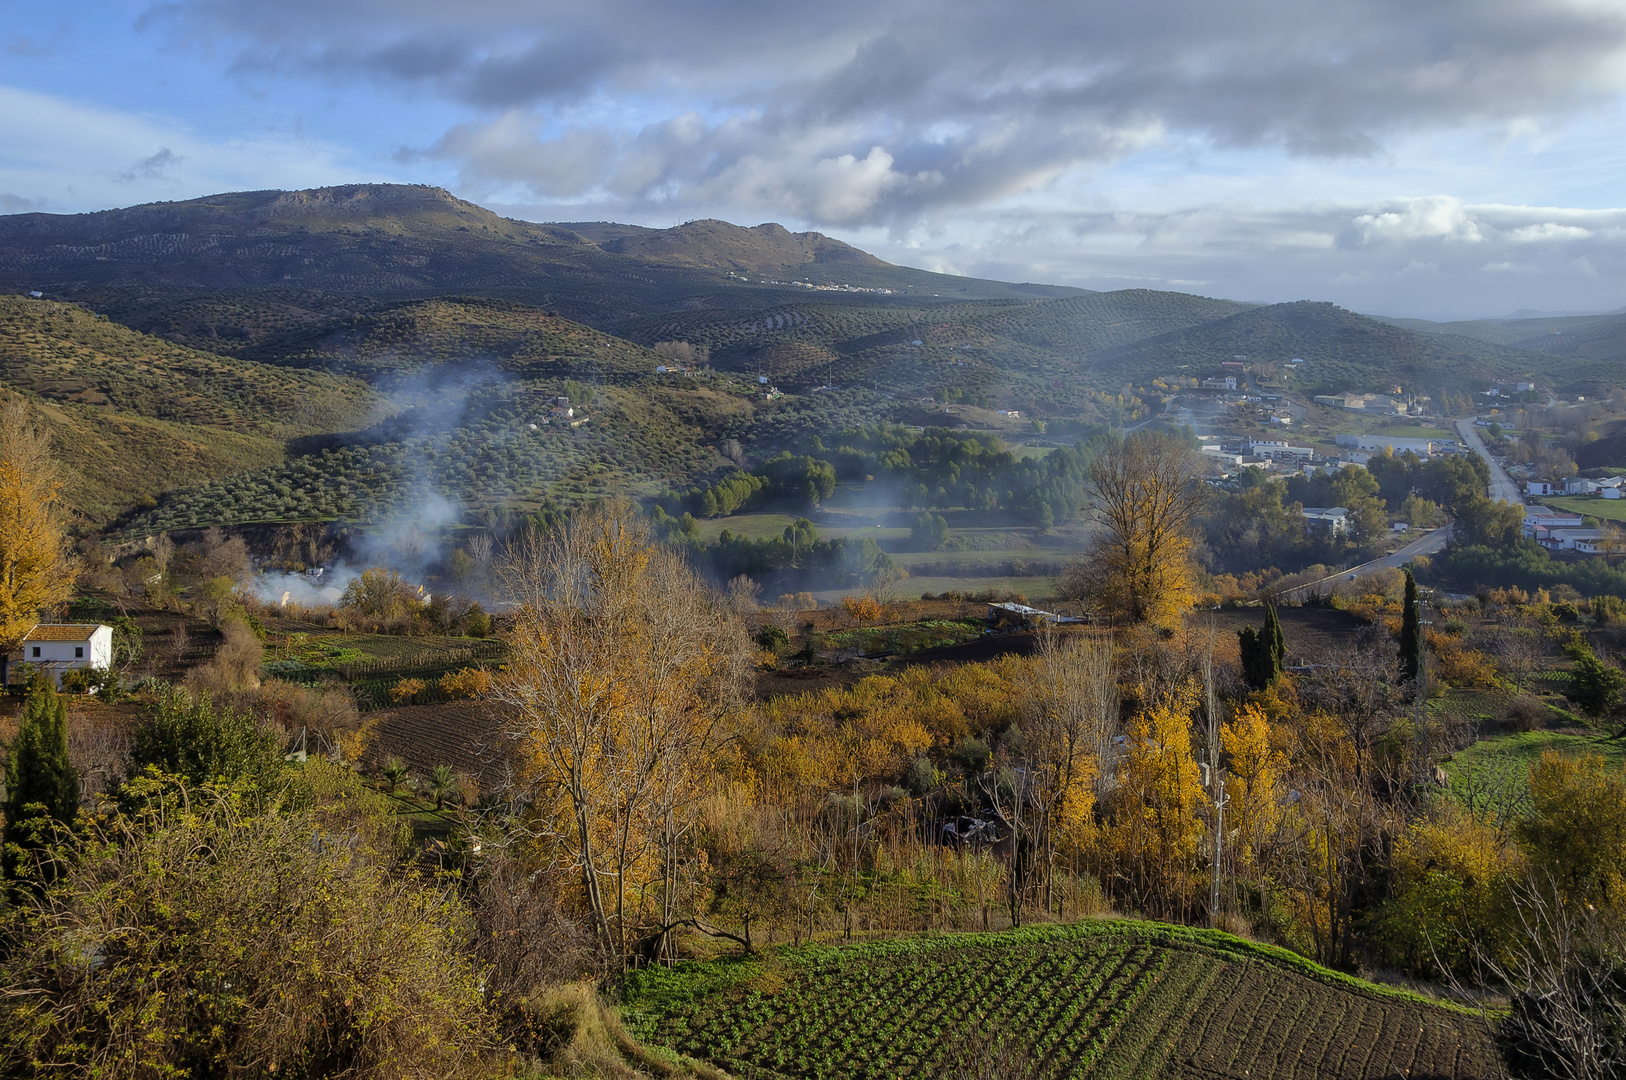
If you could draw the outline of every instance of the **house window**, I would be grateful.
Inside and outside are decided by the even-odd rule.
[[[75,659],[83,659],[84,651],[83,647],[75,647]]]
[[[34,646],[32,649],[32,658],[39,658],[41,655],[41,646]]]

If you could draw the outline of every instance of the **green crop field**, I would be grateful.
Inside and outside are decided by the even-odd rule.
[[[1626,522],[1626,499],[1618,500],[1609,500],[1587,497],[1558,497],[1544,500],[1546,505],[1554,509],[1560,509],[1584,515],[1612,521]]]
[[[1458,437],[1456,433],[1442,428],[1428,426],[1410,425],[1398,425],[1379,429],[1375,434],[1396,438],[1423,438],[1443,440],[1454,440]]]
[[[1031,927],[1002,933],[915,937],[843,947],[809,947],[762,960],[687,964],[639,972],[628,980],[622,1019],[637,1037],[746,1077],[866,1078],[956,1075],[996,1054],[1011,1058],[1009,1074],[1042,1077],[1325,1077],[1425,1076],[1443,1078],[1488,1076],[1498,1073],[1494,1049],[1479,1016],[1328,971],[1290,953],[1218,933],[1156,924],[1099,920],[1068,926]]]

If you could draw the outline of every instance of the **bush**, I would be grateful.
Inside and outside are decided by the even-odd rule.
[[[164,688],[135,729],[129,777],[133,780],[150,767],[162,773],[177,776],[194,785],[215,782],[245,784],[264,789],[272,786],[283,764],[278,735],[264,728],[254,716],[229,707],[216,707],[207,691],[194,694],[178,688]]]
[[[470,927],[467,913],[455,896],[414,876],[389,874],[387,856],[321,808],[249,816],[229,788],[187,788],[167,779],[136,782],[140,811],[116,815],[78,846],[73,870],[42,900],[6,913],[8,948],[0,964],[0,982],[13,992],[0,997],[0,1074],[22,1077],[71,1075],[232,1076],[252,1062],[255,1075],[394,1077],[466,1076],[489,1040],[476,973],[461,951]],[[355,785],[354,777],[334,777],[326,786]],[[335,827],[354,842],[332,843]]]
[[[445,696],[452,699],[465,698],[478,698],[489,693],[492,686],[492,677],[489,671],[479,668],[463,668],[457,672],[445,674],[439,682],[439,688]]]

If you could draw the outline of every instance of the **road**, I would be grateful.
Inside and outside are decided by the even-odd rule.
[[[1490,455],[1475,425],[1475,416],[1456,420],[1456,429],[1469,448],[1483,458],[1489,466],[1491,475],[1489,497],[1494,501],[1504,501],[1523,506],[1523,498],[1519,487]]]
[[[1318,586],[1329,585],[1354,577],[1366,576],[1382,569],[1402,567],[1417,556],[1437,553],[1446,547],[1450,530],[1449,526],[1435,529],[1406,544],[1393,553],[1336,573],[1319,580],[1302,584],[1282,591],[1279,595],[1286,596],[1315,590]]]

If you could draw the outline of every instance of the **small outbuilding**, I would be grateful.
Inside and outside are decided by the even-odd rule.
[[[77,669],[106,670],[113,665],[113,629],[105,624],[37,624],[23,638],[20,647],[7,656],[6,675],[8,682],[17,680],[24,664],[50,673],[55,683],[60,686],[63,673]]]

